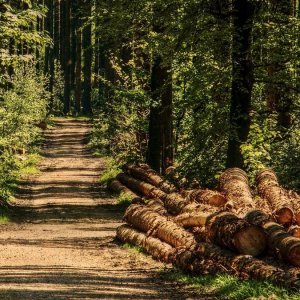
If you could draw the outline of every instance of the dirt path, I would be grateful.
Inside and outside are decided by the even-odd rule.
[[[16,201],[17,205],[14,222],[0,226],[0,256],[1,260],[0,273],[0,299],[53,299],[197,299],[179,285],[163,279],[159,271],[165,266],[147,257],[136,255],[120,247],[114,240],[116,227],[121,224],[121,214],[115,200],[97,185],[99,174],[104,167],[104,161],[89,154],[85,148],[85,141],[90,128],[86,122],[63,120],[56,121],[56,127],[45,134],[48,142],[45,148],[45,158],[42,163],[40,173],[29,181],[23,183]]]

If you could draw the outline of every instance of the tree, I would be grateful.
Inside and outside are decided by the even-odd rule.
[[[83,56],[83,79],[84,77],[83,84],[83,97],[82,99],[83,113],[87,115],[91,115],[92,113],[91,99],[92,85],[92,65],[93,59],[92,36],[92,28],[91,24],[90,19],[92,12],[92,0],[85,0],[83,4],[85,16],[85,22],[83,30],[82,40]]]
[[[232,84],[231,97],[230,120],[230,126],[231,126],[228,144],[227,161],[227,167],[244,167],[244,160],[241,151],[241,145],[247,141],[248,136],[250,129],[250,117],[252,90],[254,81],[253,80],[253,68],[251,58],[251,44],[254,15],[255,8],[254,3],[250,0],[233,0],[233,25],[232,60]]]

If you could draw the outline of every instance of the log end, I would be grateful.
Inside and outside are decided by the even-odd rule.
[[[258,256],[263,253],[266,248],[267,244],[267,240],[266,235],[262,229],[257,226],[253,225],[245,228],[244,228],[235,234],[234,239],[234,243],[236,248],[239,253],[247,255]]]
[[[292,248],[289,253],[287,257],[286,257],[287,259],[293,266],[300,267],[300,244],[298,244]]]
[[[297,225],[299,225],[300,227],[300,212],[298,212],[295,214],[295,218]]]
[[[227,200],[223,195],[219,194],[214,194],[216,195],[211,196],[209,200],[209,204],[213,206],[218,207],[224,206],[227,202]]]
[[[289,227],[293,222],[294,218],[294,214],[292,209],[288,207],[282,207],[274,212],[274,215],[278,223],[286,227]]]
[[[291,226],[288,231],[293,237],[300,238],[300,226]]]

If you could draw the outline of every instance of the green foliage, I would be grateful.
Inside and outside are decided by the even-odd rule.
[[[35,156],[27,156],[28,154],[36,152],[41,141],[41,130],[37,125],[46,119],[46,107],[49,100],[49,93],[45,91],[46,78],[36,73],[33,66],[28,65],[26,71],[22,68],[15,70],[15,74],[10,79],[10,89],[2,92],[3,101],[0,104],[0,198],[8,200],[15,185],[20,169],[27,173],[34,172],[33,167],[39,159]]]
[[[149,107],[158,105],[151,100],[151,65],[156,55],[167,61],[172,60],[173,108],[176,164],[188,178],[196,178],[205,186],[215,186],[217,176],[226,166],[230,119],[232,58],[232,23],[230,1],[206,1],[202,0],[182,1],[141,0],[143,1],[97,1],[94,13],[95,22],[106,64],[98,75],[101,82],[101,89],[96,102],[96,113],[93,144],[99,147],[101,153],[112,155],[119,162],[144,160],[147,154]],[[299,189],[299,145],[299,109],[300,105],[299,90],[299,16],[295,13],[299,5],[292,8],[292,2],[281,2],[275,5],[271,2],[262,2],[254,1],[256,6],[251,54],[254,75],[252,96],[251,127],[247,142],[242,145],[241,149],[245,162],[245,168],[249,173],[252,181],[256,172],[263,167],[273,167],[277,171],[282,182],[290,187]],[[282,128],[279,121],[283,111],[291,115],[292,124],[291,128]]]
[[[0,47],[0,66],[15,66],[22,62],[28,63],[34,61],[34,55],[31,53],[20,53],[12,52],[9,46],[10,44],[20,45],[25,42],[28,47],[36,48],[42,50],[44,46],[50,42],[50,40],[44,32],[36,30],[34,24],[36,24],[37,20],[42,18],[46,12],[42,5],[35,4],[31,1],[17,1],[20,3],[8,4],[6,0],[0,0],[0,38],[1,42]]]
[[[145,253],[142,247],[136,246],[126,243],[121,247],[124,249],[128,250],[133,253],[136,254],[142,254],[144,255]]]
[[[240,280],[233,276],[224,274],[225,275],[214,275],[192,276],[177,270],[172,270],[170,271],[163,271],[164,275],[167,275],[170,279],[184,283],[200,290],[202,294],[210,295],[216,297],[222,296],[227,299],[242,300],[252,300],[256,299],[267,300],[300,300],[300,295],[297,293],[292,293],[285,289],[277,286],[267,281],[245,280]]]
[[[119,205],[124,207],[128,207],[131,203],[132,205],[132,200],[133,200],[132,196],[126,193],[122,193],[118,196],[117,200]]]
[[[104,171],[101,175],[100,179],[100,183],[101,185],[106,187],[108,182],[113,179],[120,173],[122,172],[122,171],[119,166],[119,165],[116,164],[115,160],[111,158],[107,158],[106,161],[106,166]]]

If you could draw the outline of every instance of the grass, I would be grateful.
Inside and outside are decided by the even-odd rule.
[[[255,299],[264,300],[300,300],[300,293],[292,292],[284,288],[275,285],[268,281],[248,280],[242,280],[234,276],[226,274],[212,275],[202,275],[194,276],[186,273],[178,269],[162,269],[161,272],[164,277],[172,281],[182,283],[189,287],[193,288],[199,291],[199,294],[231,300],[257,300]],[[144,252],[143,248],[126,243],[122,247],[135,254],[140,255],[148,255]]]
[[[118,197],[117,199],[119,206],[126,207],[127,207],[131,204],[133,199],[132,200],[132,196],[126,193],[121,193]]]
[[[24,160],[21,161],[19,168],[16,175],[17,178],[22,178],[30,176],[38,173],[39,172],[38,165],[39,164],[41,160],[41,156],[38,154],[30,154],[26,156]]]
[[[101,185],[106,187],[108,182],[113,179],[120,173],[123,172],[112,158],[106,158],[106,167],[103,173],[101,174],[100,179],[100,183]]]
[[[9,223],[10,221],[10,215],[7,209],[5,209],[5,210],[1,212],[0,217],[0,225],[4,225]]]
[[[263,300],[300,300],[300,293],[293,293],[284,288],[275,285],[267,281],[247,280],[242,280],[230,275],[225,274],[215,275],[192,276],[174,268],[173,270],[164,270],[162,271],[166,277],[174,281],[180,282],[194,288],[199,289],[199,293],[235,300],[252,300],[256,299]]]
[[[121,247],[124,249],[128,250],[128,251],[133,253],[135,254],[139,254],[146,255],[146,253],[145,253],[143,248],[138,246],[132,245],[128,243],[126,243]]]

